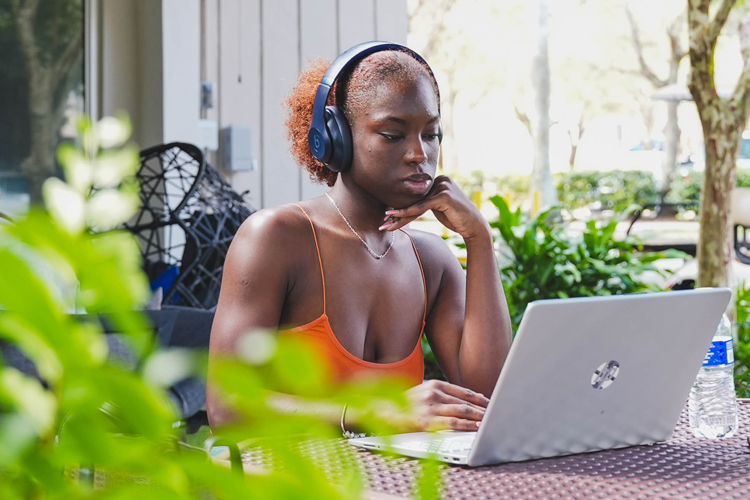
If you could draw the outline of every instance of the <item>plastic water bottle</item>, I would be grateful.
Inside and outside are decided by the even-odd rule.
[[[705,358],[703,365],[691,390],[689,398],[689,422],[691,430],[696,437],[715,439],[731,437],[736,433],[738,426],[738,419],[736,399],[734,385],[734,361],[731,323],[725,314],[719,324],[711,346]]]

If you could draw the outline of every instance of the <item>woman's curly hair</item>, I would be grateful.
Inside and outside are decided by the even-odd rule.
[[[421,76],[427,76],[433,84],[437,97],[439,94],[437,84],[429,69],[407,51],[395,50],[374,52],[367,56],[339,76],[328,98],[328,105],[335,105],[343,112],[349,123],[353,123],[353,117],[384,88],[381,84],[386,81],[403,82],[414,82]],[[315,96],[322,78],[331,63],[327,60],[319,59],[313,61],[300,75],[292,92],[284,103],[288,113],[286,122],[287,136],[291,143],[292,154],[301,167],[308,171],[312,180],[332,187],[338,174],[330,170],[314,157],[308,146],[308,133],[312,118]]]

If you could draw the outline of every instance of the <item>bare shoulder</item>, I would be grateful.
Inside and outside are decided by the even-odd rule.
[[[426,273],[434,277],[443,275],[448,270],[460,269],[460,264],[446,242],[440,237],[432,233],[418,230],[408,229],[408,234],[412,236],[420,256],[424,268]]]
[[[242,245],[261,243],[267,247],[274,247],[292,242],[299,237],[300,232],[310,225],[298,207],[291,204],[270,208],[262,209],[254,213],[244,221],[235,236],[234,241]]]
[[[297,206],[290,204],[257,211],[245,220],[237,232],[231,244],[227,258],[232,263],[239,264],[242,268],[244,263],[264,261],[259,259],[269,258],[276,262],[294,262],[297,257],[295,249],[299,248],[298,242],[301,234],[305,235],[309,230],[309,223],[304,215]]]

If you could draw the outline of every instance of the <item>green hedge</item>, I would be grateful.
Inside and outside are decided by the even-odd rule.
[[[606,172],[573,172],[556,175],[556,179],[559,204],[563,207],[571,209],[585,207],[608,209],[618,212],[623,211],[633,204],[645,205],[658,202],[659,194],[654,177],[650,172],[640,171],[616,171]]]
[[[696,202],[700,202],[700,196],[704,180],[704,173],[700,171],[689,172],[684,175],[676,174],[671,184],[671,190],[667,197],[667,201],[671,203]],[[737,187],[750,187],[750,171],[737,169]]]
[[[555,175],[555,179],[560,206],[569,209],[587,207],[597,209],[608,209],[620,213],[635,204],[644,205],[659,203],[659,192],[654,174],[644,171],[614,171],[605,172],[592,171],[563,173]],[[504,198],[510,206],[519,206],[529,198],[531,176],[513,175],[498,177],[489,177],[480,172],[474,172],[468,175],[453,177],[469,196],[475,189],[484,189],[486,196],[498,195]],[[699,202],[704,176],[703,172],[692,171],[682,174],[677,172],[670,186],[671,190],[665,200],[672,204]],[[737,187],[750,187],[750,170],[737,170]]]

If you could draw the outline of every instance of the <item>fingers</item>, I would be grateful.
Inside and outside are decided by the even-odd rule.
[[[444,430],[469,431],[475,431],[479,428],[480,422],[455,417],[439,416],[431,419],[425,430],[431,431]]]
[[[472,403],[483,408],[486,408],[489,402],[488,398],[481,394],[473,391],[467,388],[462,387],[446,382],[438,381],[437,388],[449,395],[467,402]]]
[[[437,401],[442,404],[459,405],[468,405],[482,412],[483,412],[487,409],[485,407],[472,403],[463,400],[443,393],[437,397]]]
[[[399,229],[405,226],[411,222],[417,219],[421,214],[404,218],[398,218],[391,216],[387,216],[383,225],[379,229],[382,231],[394,231]]]
[[[441,404],[434,408],[435,414],[436,415],[444,417],[453,417],[465,420],[475,421],[473,422],[481,421],[485,413],[483,409],[478,408],[469,404]]]

